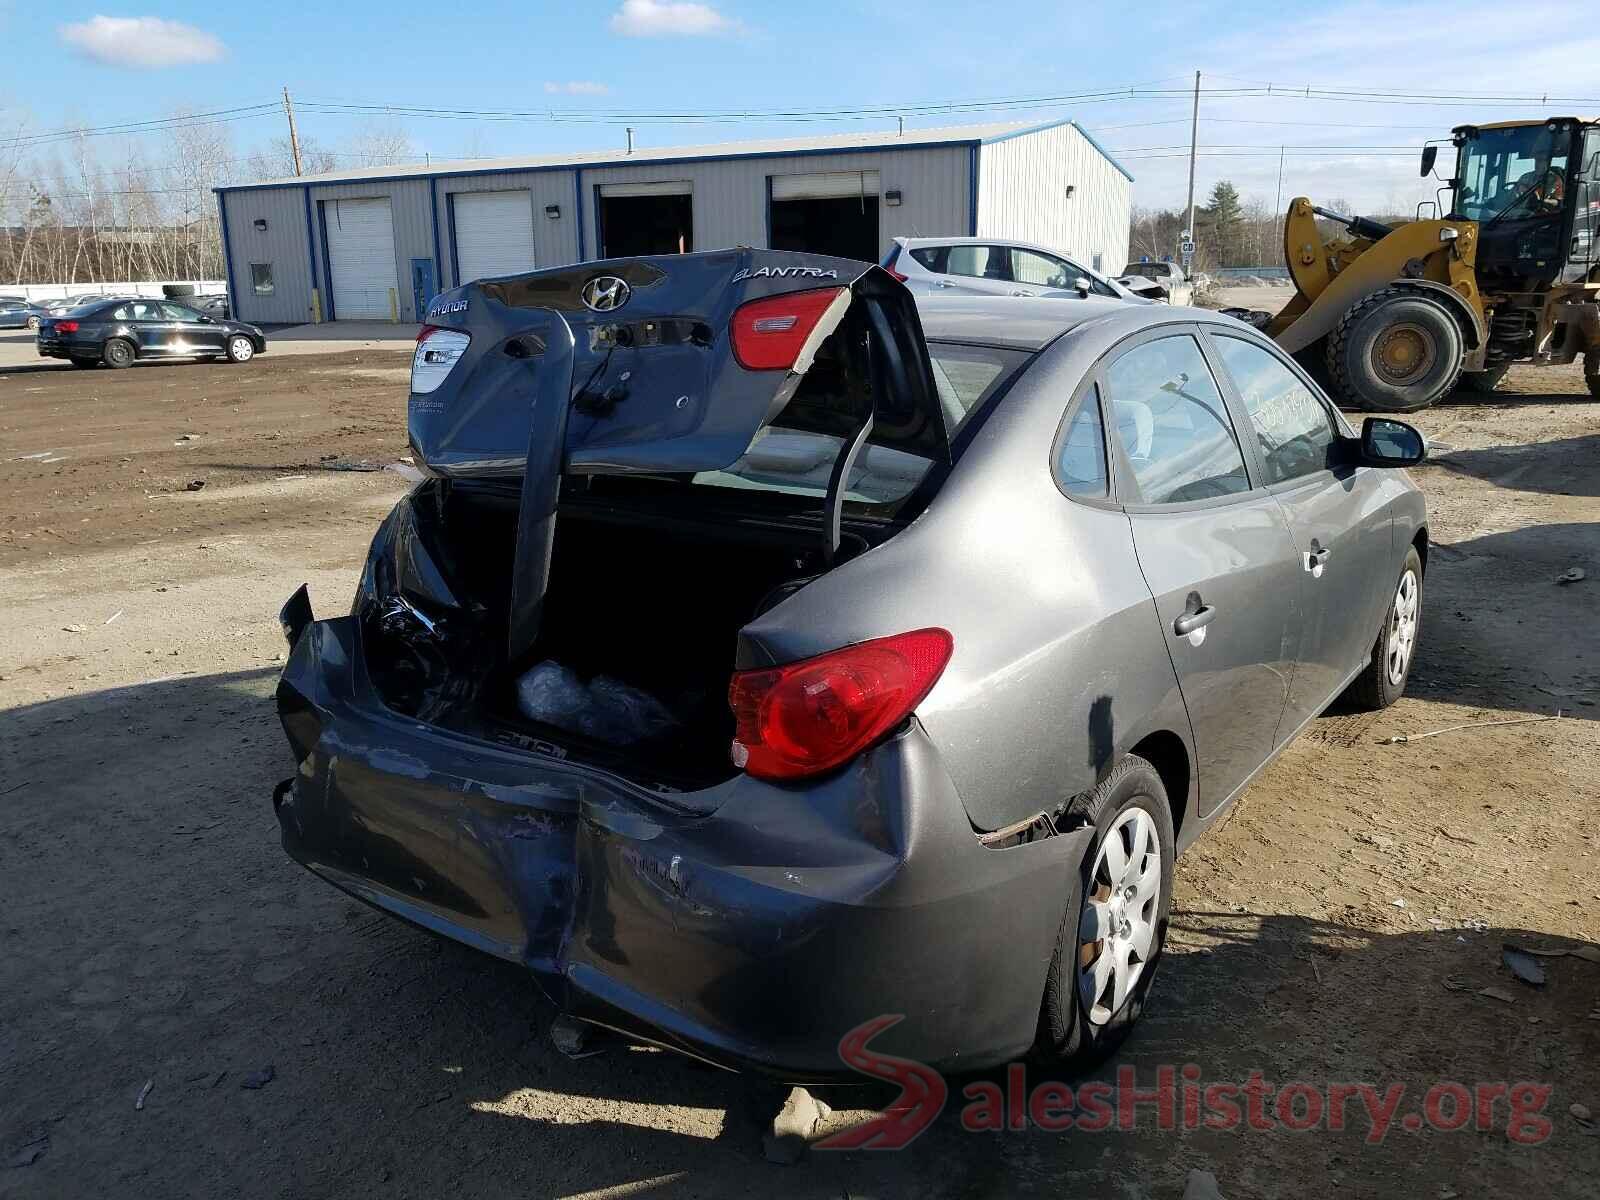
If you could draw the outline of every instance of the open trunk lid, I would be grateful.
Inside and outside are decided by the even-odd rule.
[[[408,415],[410,439],[420,461],[436,474],[456,478],[522,476],[507,650],[514,660],[533,646],[547,584],[562,474],[691,473],[729,468],[767,425],[840,438],[826,504],[825,537],[836,547],[845,481],[859,453],[869,443],[947,462],[949,439],[915,302],[903,285],[872,264],[815,255],[743,249],[711,253],[612,260],[476,282],[438,296],[428,309],[427,326],[467,335],[451,339],[446,361],[429,364],[431,390],[417,391],[431,341],[426,327],[419,342]]]

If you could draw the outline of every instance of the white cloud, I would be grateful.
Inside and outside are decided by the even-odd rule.
[[[612,15],[609,24],[612,31],[625,36],[640,37],[685,36],[706,36],[733,32],[738,24],[724,16],[710,5],[689,0],[623,0],[621,7]]]
[[[595,81],[580,80],[563,82],[555,81],[546,81],[543,86],[546,94],[591,95],[595,96],[608,94],[611,90],[608,85]]]
[[[61,26],[58,32],[62,40],[83,56],[108,65],[149,69],[218,61],[225,55],[225,47],[219,38],[194,26],[154,17],[125,18],[97,15],[84,22]]]

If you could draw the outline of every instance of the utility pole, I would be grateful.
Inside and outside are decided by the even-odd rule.
[[[1189,165],[1187,217],[1187,238],[1190,243],[1194,242],[1195,220],[1195,206],[1194,195],[1198,121],[1198,112],[1201,82],[1201,73],[1197,70],[1195,74],[1195,81]]]
[[[299,178],[303,173],[302,164],[292,103],[287,86],[283,90],[283,101],[288,123],[289,138],[295,174]]]

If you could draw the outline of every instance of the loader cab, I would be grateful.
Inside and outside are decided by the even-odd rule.
[[[1483,287],[1528,292],[1564,282],[1582,282],[1600,261],[1600,125],[1573,118],[1554,118],[1540,122],[1457,127],[1452,133],[1458,156],[1450,218],[1477,222],[1479,231],[1476,266]]]

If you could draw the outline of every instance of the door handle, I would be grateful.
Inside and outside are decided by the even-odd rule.
[[[934,282],[935,286],[942,288],[949,288],[954,286],[954,282],[946,279],[936,279]]]
[[[1191,607],[1176,619],[1173,626],[1175,634],[1181,637],[1186,636],[1207,625],[1216,617],[1218,611],[1217,606],[1200,604],[1196,608],[1193,601],[1199,599],[1195,596],[1191,602]]]

